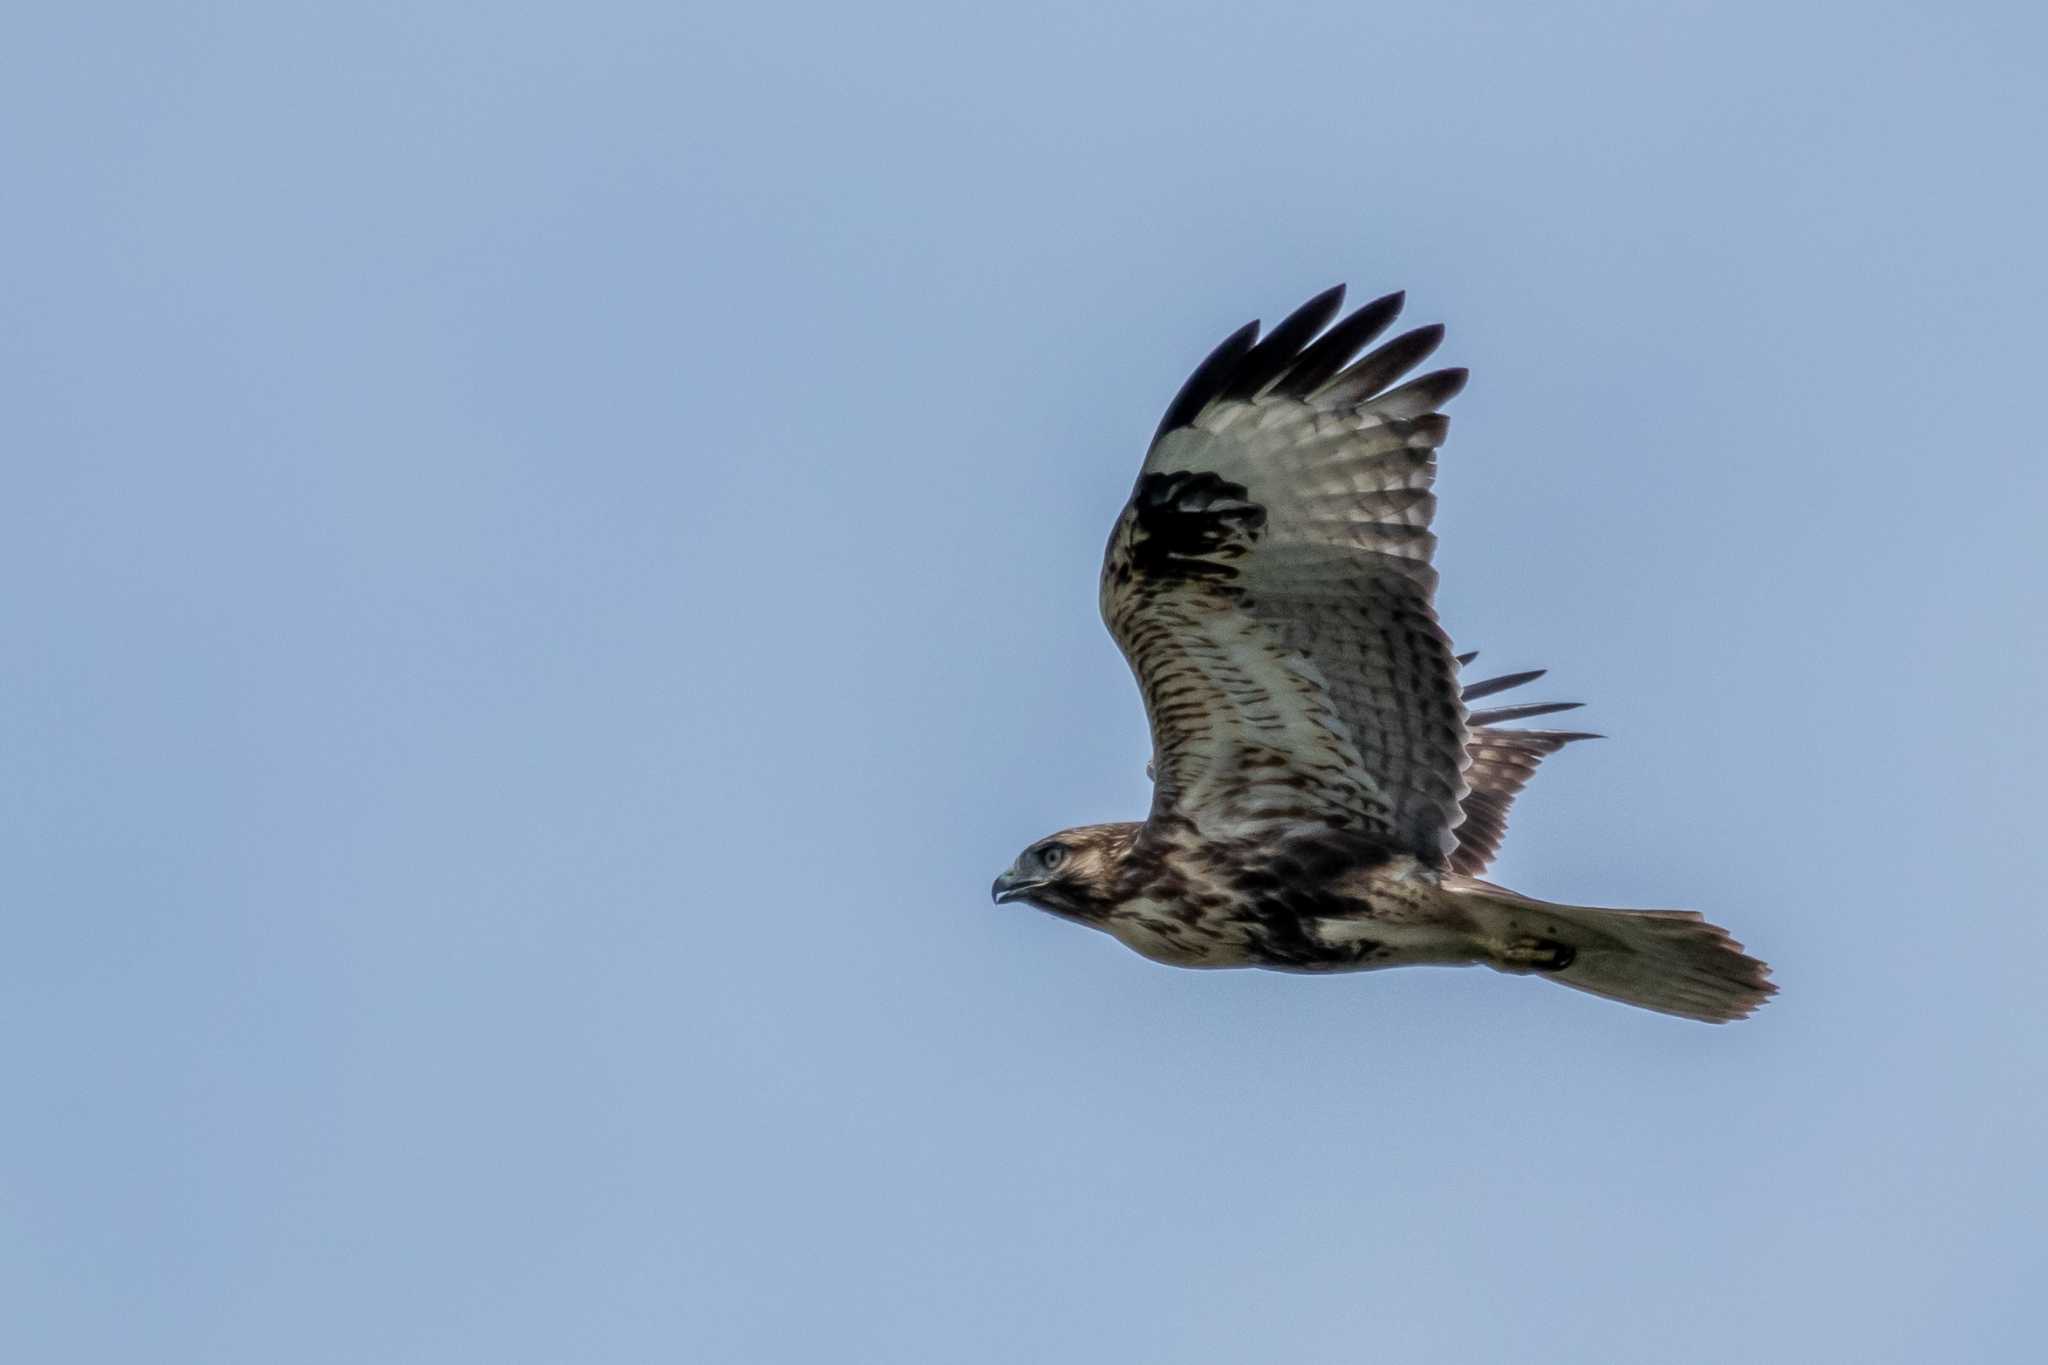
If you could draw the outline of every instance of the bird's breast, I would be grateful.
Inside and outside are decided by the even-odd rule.
[[[1248,923],[1222,906],[1184,898],[1164,899],[1140,895],[1123,901],[1098,926],[1129,948],[1152,961],[1183,967],[1227,967],[1256,965],[1256,958],[1249,952]]]

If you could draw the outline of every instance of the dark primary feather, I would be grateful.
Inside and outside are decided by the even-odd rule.
[[[1489,726],[1577,709],[1584,704],[1579,702],[1525,704],[1474,711],[1468,714],[1468,723],[1477,726]]]
[[[1396,291],[1362,306],[1339,322],[1305,349],[1276,385],[1275,392],[1304,399],[1328,383],[1365,347],[1380,336],[1398,315],[1405,302],[1405,293]]]
[[[1524,685],[1545,675],[1547,670],[1537,669],[1495,677],[1464,685],[1461,690],[1461,698],[1468,703],[1507,690]],[[1461,667],[1469,663],[1477,657],[1477,651],[1456,656]]]
[[[1261,325],[1254,321],[1244,325],[1221,342],[1190,375],[1169,406],[1155,435],[1155,442],[1170,431],[1188,425],[1201,410],[1209,405],[1228,381],[1240,361],[1252,347]]]
[[[1325,386],[1322,391],[1332,403],[1362,401],[1378,393],[1431,355],[1442,342],[1445,332],[1441,324],[1431,324],[1402,334],[1350,365]]]
[[[1249,398],[1266,391],[1303,399],[1330,383],[1368,345],[1386,330],[1403,306],[1406,294],[1399,290],[1365,304],[1317,336],[1340,309],[1346,288],[1340,284],[1320,293],[1285,318],[1262,340],[1257,340],[1260,324],[1253,321],[1227,337],[1196,369],[1168,407],[1154,438],[1191,423],[1203,407],[1230,398]],[[1364,382],[1374,374],[1386,373],[1382,384],[1391,382],[1429,353],[1442,338],[1441,326],[1419,328],[1374,354],[1378,364],[1372,372],[1347,376],[1347,386],[1363,398],[1377,390]],[[1423,338],[1431,338],[1412,361],[1401,361]]]
[[[1465,368],[1448,368],[1425,374],[1381,394],[1373,401],[1375,410],[1394,417],[1407,418],[1417,417],[1430,412],[1448,402],[1464,389],[1470,374]]]
[[[1264,390],[1296,362],[1303,347],[1325,327],[1341,308],[1345,287],[1339,284],[1314,297],[1285,318],[1240,359],[1218,393],[1216,401],[1252,398]]]

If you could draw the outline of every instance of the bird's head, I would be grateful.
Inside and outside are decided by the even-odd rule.
[[[992,892],[995,903],[1022,901],[1055,913],[1086,917],[1109,901],[1122,863],[1128,857],[1138,826],[1131,824],[1079,826],[1042,838],[1026,848],[994,884]]]

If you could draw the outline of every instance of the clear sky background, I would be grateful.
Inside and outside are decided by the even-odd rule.
[[[0,513],[0,1356],[12,1361],[1995,1361],[2030,1357],[2048,1268],[2048,933],[2043,930],[2048,477],[2038,416],[2048,269],[2040,9],[1982,4],[1087,4],[997,7],[659,4],[35,5],[4,23]],[[1555,900],[1703,908],[1774,964],[1784,994],[1751,1023],[1712,1029],[1477,970],[1318,978],[1171,971],[986,891],[1019,847],[1059,826],[1144,812],[1144,719],[1093,601],[1101,544],[1167,398],[1217,338],[1341,279],[1362,299],[1399,286],[1473,374],[1442,461],[1442,616],[1499,669],[1538,667],[1607,739],[1553,759],[1519,809],[1498,878]]]

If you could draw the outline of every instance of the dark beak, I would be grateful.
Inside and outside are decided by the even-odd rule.
[[[993,903],[1002,904],[1016,899],[1037,883],[1017,878],[1013,870],[1006,872],[994,880],[992,891]]]

